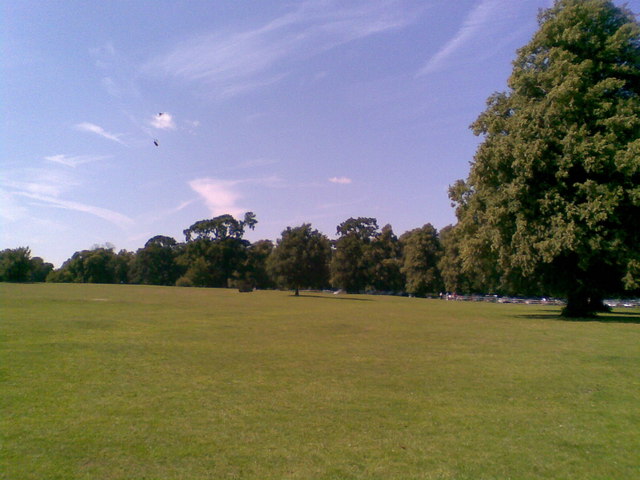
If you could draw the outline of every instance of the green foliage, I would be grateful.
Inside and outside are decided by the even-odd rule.
[[[25,282],[30,280],[32,271],[34,266],[31,260],[31,252],[29,247],[21,247],[13,249],[6,249],[0,252],[0,281],[15,282]]]
[[[402,258],[401,245],[393,231],[391,225],[385,225],[382,229],[379,235],[375,236],[366,253],[366,260],[370,265],[371,278],[370,283],[371,288],[376,291],[387,292],[400,292],[405,290],[405,279],[401,270],[402,262]]]
[[[243,221],[236,220],[232,215],[226,214],[218,216],[212,219],[201,220],[196,222],[183,232],[187,242],[194,240],[204,239],[215,241],[219,241],[231,238],[241,240],[244,234],[245,227],[254,229],[257,222],[254,212],[246,212]]]
[[[379,229],[376,218],[358,217],[360,218],[350,218],[337,227],[337,232],[341,237],[336,241],[331,263],[331,283],[335,286],[341,288],[350,293],[358,293],[373,283],[373,279],[369,257],[370,246],[373,240],[379,236]]]
[[[33,257],[31,260],[31,281],[36,282],[45,282],[48,276],[53,270],[53,264],[46,262],[40,257]]]
[[[409,231],[402,235],[400,239],[403,249],[403,259],[402,272],[406,278],[406,291],[421,297],[429,293],[439,293],[443,287],[438,265],[441,254],[441,247],[437,231],[431,224],[427,224],[420,228]]]
[[[183,231],[187,242],[182,254],[176,261],[186,269],[184,276],[190,280],[194,286],[211,287],[228,287],[241,280],[245,280],[248,266],[248,255],[247,251],[250,243],[243,239],[245,226],[253,230],[257,221],[253,212],[246,212],[243,221],[239,221],[230,215],[223,215],[207,220],[198,221]]]
[[[93,283],[127,283],[128,257],[125,251],[118,255],[115,254],[111,245],[105,246],[97,246],[90,250],[84,250],[79,252],[75,252],[72,257],[63,264],[59,271],[52,275],[48,276],[47,280],[54,282]]]
[[[268,272],[267,267],[267,261],[274,248],[273,242],[269,240],[260,240],[253,243],[248,247],[245,273],[245,277],[249,284],[256,288],[263,289],[273,288],[275,284]]]
[[[637,288],[639,280],[640,242],[640,132],[640,27],[631,13],[604,0],[558,0],[554,6],[541,14],[539,29],[529,44],[519,50],[509,82],[509,91],[490,96],[487,108],[473,125],[474,132],[485,137],[477,152],[467,181],[456,183],[449,193],[456,204],[460,227],[462,265],[467,272],[482,271],[484,265],[496,265],[503,288],[514,290],[538,289],[541,282],[553,291],[566,294],[569,298],[568,315],[585,315],[603,294]]]
[[[132,266],[132,283],[138,283],[154,285],[174,285],[176,281],[183,273],[183,268],[178,264],[177,259],[182,247],[174,238],[165,236],[158,235],[148,240],[143,248],[137,251]]]
[[[463,272],[462,263],[460,253],[460,230],[457,226],[449,225],[440,230],[439,235],[439,239],[442,251],[438,264],[439,269],[445,291],[457,293],[491,292],[491,289],[482,289],[475,290],[471,285],[468,275]]]
[[[298,227],[286,227],[267,261],[267,269],[278,285],[294,289],[297,296],[300,288],[323,288],[329,285],[329,261],[331,253],[330,243],[327,237],[316,230],[311,228],[311,224],[304,224]]]

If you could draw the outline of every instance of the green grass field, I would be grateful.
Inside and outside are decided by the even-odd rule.
[[[599,321],[562,321],[557,307],[452,302],[409,298],[309,294],[297,298],[284,291],[242,294],[232,290],[105,285],[1,284],[0,357],[0,478],[13,480],[94,479],[630,479],[640,476],[640,311],[628,310],[602,316]]]

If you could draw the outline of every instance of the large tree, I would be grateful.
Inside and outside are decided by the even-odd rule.
[[[301,287],[323,288],[329,284],[329,261],[331,253],[330,240],[317,230],[312,229],[310,224],[304,224],[294,228],[288,227],[283,232],[274,249],[267,260],[267,269],[278,284],[287,288],[293,288],[297,297]]]
[[[274,248],[274,243],[270,240],[259,240],[250,245],[247,252],[245,282],[250,286],[260,289],[273,288],[275,285],[268,272],[267,267],[267,261]]]
[[[401,247],[400,242],[394,233],[391,225],[387,224],[382,229],[379,235],[376,236],[369,246],[367,257],[371,271],[371,285],[376,291],[387,292],[399,292],[404,290],[405,284],[403,275],[401,271],[402,262],[401,255]]]
[[[518,51],[507,91],[490,96],[487,108],[473,125],[474,132],[485,137],[477,152],[467,181],[458,183],[451,190],[464,240],[460,246],[463,262],[469,270],[476,260],[493,255],[502,274],[503,283],[543,281],[546,286],[567,296],[566,316],[587,316],[599,308],[603,294],[639,288],[640,282],[640,102],[640,28],[632,13],[605,0],[557,0],[554,6],[539,15],[539,28],[529,43]]]
[[[414,229],[403,234],[400,239],[403,249],[403,259],[402,272],[406,278],[406,291],[421,297],[429,293],[438,293],[442,288],[442,279],[437,265],[441,255],[441,247],[437,230],[430,224],[426,224],[422,227]]]
[[[238,220],[228,214],[196,222],[184,231],[186,242],[184,252],[177,261],[187,270],[183,278],[179,279],[181,284],[191,284],[195,286],[218,287],[228,287],[244,280],[247,274],[247,252],[250,242],[243,239],[245,228],[253,229],[257,221],[253,212],[246,212],[243,220]]]
[[[335,243],[335,248],[331,262],[331,281],[333,285],[351,293],[357,293],[372,285],[373,279],[370,252],[371,243],[380,235],[377,219],[368,217],[350,218],[337,226],[337,232],[340,236]]]
[[[34,266],[32,262],[30,247],[20,247],[13,249],[6,249],[0,252],[0,281],[15,282],[26,282],[30,280],[32,272]]]
[[[133,282],[154,285],[173,285],[183,272],[181,267],[176,261],[182,247],[174,238],[161,235],[157,235],[148,240],[145,244],[143,248],[137,251],[133,265]]]
[[[114,252],[114,246],[107,244],[104,246],[95,245],[91,250],[85,250],[74,253],[71,258],[64,262],[62,266],[46,279],[49,281],[58,282],[89,283],[117,283],[124,281],[119,270],[118,256]]]

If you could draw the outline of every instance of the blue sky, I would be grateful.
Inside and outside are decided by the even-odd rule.
[[[284,228],[308,222],[333,239],[337,225],[351,216],[376,217],[380,226],[390,223],[397,235],[430,222],[438,229],[456,221],[446,192],[449,185],[466,175],[479,140],[468,129],[493,91],[504,90],[516,49],[528,42],[537,27],[537,9],[550,6],[550,0],[508,0],[224,1],[50,1],[8,0],[2,4],[1,104],[0,249],[30,246],[33,253],[58,266],[76,251],[109,242],[119,249],[137,250],[151,237],[162,233],[184,241],[182,231],[196,221],[225,213],[255,212],[259,223],[247,239],[277,239]],[[640,0],[627,3],[637,13]]]

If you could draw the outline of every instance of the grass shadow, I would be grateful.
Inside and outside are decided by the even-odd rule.
[[[625,312],[616,311],[609,313],[599,313],[596,317],[573,318],[562,317],[559,313],[547,313],[529,314],[517,315],[518,318],[552,320],[570,322],[588,322],[611,323],[621,323],[640,324],[640,312]]]
[[[339,296],[331,295],[333,296],[325,295],[319,295],[299,294],[298,297],[311,298],[323,299],[340,300],[351,301],[370,302],[373,300],[366,298],[344,297]],[[295,294],[291,294],[290,297],[295,297]]]

